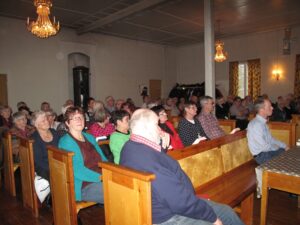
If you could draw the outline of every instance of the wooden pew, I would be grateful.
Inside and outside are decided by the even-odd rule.
[[[292,114],[292,123],[296,123],[296,142],[299,138],[300,140],[300,115],[298,114]]]
[[[218,119],[219,124],[221,128],[226,134],[230,134],[231,131],[235,128],[236,128],[236,120],[230,120],[222,119]]]
[[[114,156],[110,149],[110,145],[109,147],[110,140],[98,140],[98,144],[104,154],[109,162],[114,162]]]
[[[11,195],[15,197],[16,195],[15,178],[14,174],[17,169],[19,168],[20,164],[21,163],[14,163],[13,160],[12,141],[12,136],[10,132],[5,132],[2,139],[4,154],[4,174],[5,188],[10,194]]]
[[[108,146],[110,142],[110,140],[99,140],[98,143],[99,146],[107,144]]]
[[[290,147],[295,146],[296,142],[296,123],[276,122],[268,122],[268,125],[271,133],[273,137],[285,143]]]
[[[155,179],[155,175],[153,174],[141,172],[118,165],[102,162],[98,164],[102,169],[102,174],[104,193],[105,219],[106,225],[152,225],[151,193],[151,181]]]
[[[179,162],[182,168],[190,178],[197,194],[207,194],[211,200],[229,205],[236,209],[244,223],[248,225],[252,224],[253,208],[253,198],[256,187],[256,181],[255,170],[256,164],[248,148],[246,135],[246,131],[242,131],[231,135],[227,135],[217,139],[199,143],[200,144],[187,147],[181,150],[171,151],[168,154]]]
[[[20,141],[19,149],[20,161],[21,176],[22,190],[23,206],[31,209],[34,216],[37,217],[39,216],[38,203],[38,199],[36,194],[34,185],[35,171],[34,165],[33,146],[33,140],[21,138],[22,137],[18,137]]]
[[[75,198],[73,169],[72,160],[74,153],[59,149],[53,146],[48,146],[48,155],[50,174],[50,182],[52,201],[53,216],[55,225],[78,225],[77,216],[80,210],[97,204],[94,202],[87,202],[83,201],[79,202],[76,202]]]

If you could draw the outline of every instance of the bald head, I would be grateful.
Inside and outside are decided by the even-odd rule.
[[[131,133],[137,135],[141,136],[150,140],[158,144],[160,143],[160,138],[158,124],[158,117],[152,110],[146,109],[138,109],[133,113],[130,121],[130,125]]]

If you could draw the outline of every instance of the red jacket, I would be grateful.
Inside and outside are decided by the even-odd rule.
[[[173,135],[170,135],[170,139],[171,145],[172,146],[174,150],[179,149],[185,148],[184,147],[184,146],[177,132],[171,122],[167,121],[165,123],[173,133]]]

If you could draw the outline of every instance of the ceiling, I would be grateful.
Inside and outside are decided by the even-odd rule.
[[[203,42],[204,27],[203,10],[204,0],[83,0],[53,0],[53,6],[51,9],[51,16],[55,16],[63,27],[74,28],[79,35],[89,32],[99,33],[137,40],[141,40],[165,45],[178,46]],[[214,0],[214,22],[220,20],[220,30],[216,24],[215,27],[216,37],[226,37],[286,28],[300,25],[300,0]],[[36,18],[36,13],[33,4],[33,0],[0,0],[0,16],[15,18],[25,21],[28,16],[32,20]]]

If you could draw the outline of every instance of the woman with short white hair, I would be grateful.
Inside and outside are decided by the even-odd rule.
[[[21,112],[17,112],[12,115],[13,120],[13,126],[10,130],[10,132],[14,135],[20,136],[21,137],[26,138],[30,137],[32,133],[33,133],[35,129],[32,126],[28,125],[27,124],[27,118],[25,113]]]
[[[33,146],[34,156],[35,172],[40,176],[44,178],[49,181],[49,165],[48,160],[47,145],[59,146],[58,145],[59,137],[56,132],[55,130],[50,128],[50,125],[45,112],[43,111],[37,111],[32,114],[32,123],[36,129],[36,130],[32,135],[31,137],[34,141]]]

